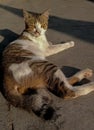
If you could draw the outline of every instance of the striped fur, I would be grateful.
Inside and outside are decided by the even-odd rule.
[[[45,33],[47,29],[48,25],[48,11],[47,11],[42,14],[31,14],[24,10],[25,29],[19,38],[8,45],[5,49],[3,53],[3,61],[2,66],[3,64],[4,80],[4,90],[5,96],[14,106],[18,106],[23,108],[29,111],[34,111],[34,113],[41,117],[42,117],[47,120],[52,118],[55,112],[55,111],[51,104],[52,104],[52,99],[48,90],[56,95],[65,99],[66,98],[73,98],[82,95],[84,95],[84,87],[80,87],[80,89],[73,88],[72,85],[77,82],[81,80],[85,77],[89,77],[92,75],[92,71],[89,69],[79,72],[73,76],[71,78],[67,79],[61,70],[55,65],[54,64],[47,61],[46,56],[51,55],[60,51],[68,48],[73,46],[74,44],[73,42],[65,43],[64,45],[60,44],[55,46],[49,44],[46,38]],[[91,91],[94,90],[94,84],[91,85],[92,90],[85,91],[85,95],[86,94]],[[83,88],[81,94],[80,93],[81,88]],[[88,89],[88,84],[87,87]]]

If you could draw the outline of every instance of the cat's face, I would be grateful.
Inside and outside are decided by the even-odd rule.
[[[49,15],[48,11],[43,12],[45,13],[39,14],[35,14],[31,13],[33,14],[26,12],[28,11],[23,11],[25,22],[25,26],[26,24],[25,29],[25,30],[29,32],[29,33],[35,37],[37,37],[44,34],[46,31],[48,27],[48,19]]]

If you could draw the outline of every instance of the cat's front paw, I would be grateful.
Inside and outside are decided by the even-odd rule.
[[[70,42],[66,42],[65,45],[69,48],[74,46],[75,45],[74,41],[68,41]]]
[[[74,41],[70,41],[69,43],[70,47],[73,47],[75,45]]]

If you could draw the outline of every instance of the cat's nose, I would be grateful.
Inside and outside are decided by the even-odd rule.
[[[38,30],[35,31],[36,34],[40,34]]]

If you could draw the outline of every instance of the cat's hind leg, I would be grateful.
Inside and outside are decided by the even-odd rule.
[[[78,82],[79,82],[83,79],[86,78],[87,79],[92,76],[93,72],[91,69],[87,68],[87,69],[82,70],[78,72],[69,78],[68,79],[69,84],[73,85]]]
[[[73,87],[71,84],[70,85],[67,79],[63,73],[59,68],[54,74],[53,80],[52,78],[49,85],[50,92],[51,91],[56,95],[65,99],[68,98],[68,99],[73,98],[80,96],[85,95],[93,91],[94,91],[94,82],[93,82],[86,84],[78,86]],[[78,81],[86,77],[88,77],[92,75],[92,71],[89,69],[85,69],[87,70],[84,70],[75,74],[79,80]]]
[[[67,97],[68,98],[76,96],[75,95],[75,91],[73,89],[72,85],[69,84],[66,77],[65,76],[63,72],[59,69],[57,69],[54,73],[53,75],[53,71],[51,75],[50,73],[47,83],[48,83],[48,88],[51,92],[60,97],[65,98]]]
[[[73,90],[75,93],[75,94],[74,98],[84,95],[86,95],[91,92],[94,91],[94,82],[92,82],[79,86],[74,87]]]

